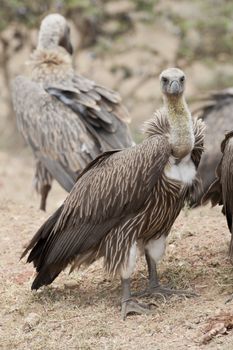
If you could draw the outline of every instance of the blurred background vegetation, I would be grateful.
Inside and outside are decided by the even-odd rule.
[[[102,84],[119,91],[132,116],[132,129],[136,139],[140,139],[140,126],[143,120],[150,118],[153,112],[160,104],[160,93],[158,81],[158,76],[161,70],[169,66],[178,66],[185,71],[188,79],[187,86],[187,93],[188,101],[192,106],[196,99],[210,90],[233,86],[233,2],[226,0],[182,0],[178,1],[170,0],[45,0],[40,1],[30,0],[1,0],[0,13],[0,104],[1,108],[0,127],[0,148],[15,148],[16,145],[24,145],[18,138],[10,98],[10,81],[18,74],[23,74],[26,69],[25,63],[36,44],[38,27],[42,18],[47,14],[53,12],[60,12],[70,20],[72,39],[75,48],[74,63],[77,71]]]

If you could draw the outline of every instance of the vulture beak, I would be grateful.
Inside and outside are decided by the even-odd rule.
[[[68,52],[68,54],[69,52],[71,56],[73,53],[73,47],[70,41],[68,39],[67,44],[65,48]]]
[[[64,47],[67,52],[71,55],[73,54],[73,47],[70,40],[70,35],[68,30],[67,30],[64,36],[60,39],[59,44],[60,46]]]
[[[181,94],[181,88],[179,82],[177,80],[173,80],[170,85],[169,89],[169,93],[171,94],[178,95],[180,92]]]

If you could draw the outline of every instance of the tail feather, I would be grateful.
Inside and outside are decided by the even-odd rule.
[[[57,209],[54,214],[49,217],[46,221],[40,228],[34,236],[27,247],[24,251],[21,256],[21,260],[31,249],[31,251],[27,259],[27,263],[33,262],[34,266],[37,268],[39,267],[42,253],[45,245],[63,209],[63,205]]]
[[[49,265],[51,266],[46,266],[41,269],[38,273],[33,282],[31,288],[32,290],[36,290],[45,285],[50,285],[63,269],[64,267],[65,266],[57,265]]]

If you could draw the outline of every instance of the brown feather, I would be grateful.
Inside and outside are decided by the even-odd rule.
[[[229,253],[232,260],[233,258],[232,238],[233,232],[232,220],[233,214],[233,195],[232,197],[233,189],[233,130],[225,135],[225,139],[223,140],[221,145],[222,157],[216,170],[216,179],[210,187],[207,192],[203,197],[203,201],[204,205],[209,199],[214,207],[215,204],[223,205],[223,212],[226,216],[226,218],[229,230],[231,233],[231,239]]]
[[[44,186],[51,186],[54,177],[66,191],[70,191],[76,181],[77,173],[84,169],[87,164],[102,152],[113,149],[130,147],[133,143],[129,130],[123,119],[125,110],[125,120],[128,116],[127,112],[121,104],[119,94],[98,85],[94,82],[75,73],[72,66],[71,56],[65,49],[65,42],[62,46],[58,46],[49,50],[40,48],[35,50],[30,58],[31,78],[17,77],[12,85],[12,96],[19,129],[32,149],[37,161],[34,183],[38,192],[42,192]]]
[[[197,206],[201,204],[201,199],[215,179],[215,170],[221,158],[221,154],[220,145],[226,132],[233,129],[233,96],[232,89],[228,89],[213,93],[205,98],[206,102],[199,108],[199,116],[205,121],[206,127],[205,148],[198,171],[198,176],[202,183],[202,187],[193,194],[192,203],[193,206]]]
[[[31,252],[27,261],[32,261],[33,256],[37,257],[34,261],[38,274],[32,286],[35,290],[42,285],[51,283],[61,270],[69,264],[73,264],[73,268],[82,264],[89,264],[103,256],[106,270],[112,274],[116,273],[128,258],[130,245],[135,241],[139,239],[145,242],[153,238],[158,238],[163,234],[168,235],[172,225],[188,197],[189,186],[184,186],[178,181],[174,181],[167,178],[164,173],[164,169],[168,163],[171,152],[171,147],[169,141],[169,125],[165,115],[159,112],[154,116],[154,121],[150,122],[147,132],[147,137],[142,144],[120,151],[103,155],[89,165],[80,176],[66,201],[57,221],[52,230],[47,234],[48,221],[33,240],[34,246],[30,245]],[[202,122],[194,123],[196,139],[193,151],[198,164],[203,144],[203,129]],[[46,235],[46,242],[40,240],[45,229]]]

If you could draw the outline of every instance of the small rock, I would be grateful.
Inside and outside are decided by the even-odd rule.
[[[38,314],[34,313],[31,313],[25,318],[23,328],[26,331],[30,331],[32,330],[39,324],[40,320],[40,316]]]

